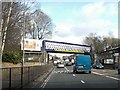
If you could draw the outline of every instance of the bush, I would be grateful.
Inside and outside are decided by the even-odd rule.
[[[5,62],[9,62],[15,64],[20,63],[18,62],[22,62],[21,61],[22,56],[20,52],[6,52],[8,53],[4,53],[2,57],[2,61]]]

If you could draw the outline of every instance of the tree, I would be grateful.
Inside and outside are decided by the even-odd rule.
[[[20,53],[20,43],[21,39],[23,36],[23,32],[25,32],[25,38],[37,38],[41,39],[45,38],[46,35],[51,35],[52,33],[52,21],[46,14],[41,11],[42,14],[40,14],[39,18],[34,17],[37,13],[36,14],[36,10],[37,9],[31,10],[31,6],[32,8],[33,9],[33,7],[31,5],[35,3],[27,4],[29,3],[15,2],[2,2],[2,19],[0,23],[0,25],[2,29],[2,36],[1,40],[2,38],[1,49],[2,47],[1,52],[1,57],[3,53],[4,50],[5,54],[7,52],[11,53],[10,52],[14,54],[14,52],[19,51]],[[39,23],[37,20],[37,19],[41,21]],[[35,21],[36,19],[36,23]]]
[[[106,49],[110,49],[114,47],[117,47],[119,43],[118,39],[113,37],[107,36],[105,37],[103,37],[104,46]]]
[[[53,26],[52,21],[50,18],[51,17],[49,17],[39,9],[37,9],[34,13],[33,15],[34,19],[34,23],[36,24],[34,24],[36,28],[36,36],[39,40],[45,38],[46,35],[52,35]],[[33,31],[33,33],[34,33],[34,32]]]
[[[113,47],[117,47],[119,44],[118,40],[119,41],[118,39],[113,37],[107,36],[101,37],[103,36],[97,36],[96,34],[90,33],[92,34],[88,34],[90,35],[86,37],[84,41],[85,44],[91,45],[94,53],[98,53],[105,50],[106,49],[112,49]]]
[[[103,46],[102,38],[101,37],[96,35],[97,34],[91,33],[90,32],[89,36],[86,37],[84,41],[84,43],[89,45],[92,46],[93,53],[97,53],[102,50],[103,50],[104,44]]]

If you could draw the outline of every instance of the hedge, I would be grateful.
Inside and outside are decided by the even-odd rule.
[[[21,59],[22,57],[21,52],[5,52],[7,53],[3,53],[2,57],[2,61],[5,62],[9,62],[15,64],[19,63],[20,61],[21,63]]]

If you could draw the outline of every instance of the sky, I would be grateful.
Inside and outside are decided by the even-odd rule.
[[[96,33],[97,35],[104,36],[112,36],[116,38],[118,37],[118,2],[105,2],[101,1],[103,2],[42,2],[41,5],[41,10],[49,16],[52,20],[55,26],[53,32],[52,38],[48,39],[50,40],[64,42],[79,44],[83,44],[83,41],[85,37],[89,35],[89,33]]]
[[[106,36],[111,35],[117,38],[118,36],[118,3],[116,2],[71,2],[44,2],[42,3],[41,4],[41,10],[47,14],[52,20],[55,26],[53,31],[53,35],[51,39],[51,40],[67,42],[74,43],[78,43],[78,44],[83,42],[83,38],[89,34],[90,33],[97,33],[97,35],[104,36],[102,35]]]

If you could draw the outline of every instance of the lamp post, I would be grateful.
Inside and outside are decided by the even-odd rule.
[[[22,60],[21,73],[21,88],[23,88],[23,76],[24,64],[24,56],[25,52],[24,48],[25,40],[25,7],[23,12],[24,20],[23,18],[24,22],[23,25],[24,23],[23,28],[23,37],[21,38],[23,38],[22,42],[23,46],[22,44],[23,48],[22,46],[23,51],[22,54],[23,52],[22,56]],[[25,4],[25,0],[24,1],[24,6]]]

